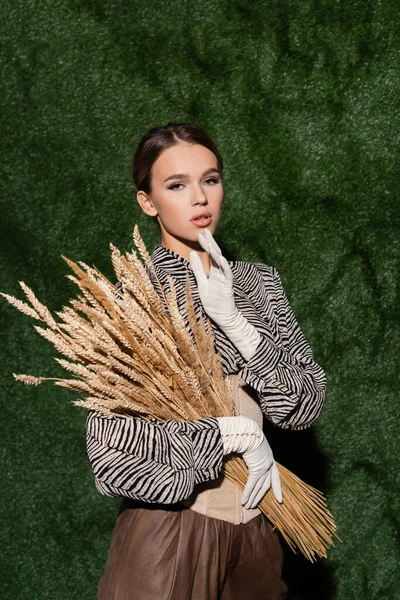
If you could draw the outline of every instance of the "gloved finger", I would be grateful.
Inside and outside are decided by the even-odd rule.
[[[253,476],[249,475],[247,480],[246,485],[242,493],[242,505],[246,504],[252,491],[254,487],[257,482],[258,478]]]
[[[192,250],[189,255],[191,267],[196,279],[198,287],[201,285],[207,285],[208,280],[204,270],[202,262],[197,252]]]
[[[212,260],[214,265],[216,265],[220,270],[221,266],[221,260],[222,254],[215,242],[210,242],[206,237],[199,233],[198,239],[200,244],[204,250],[208,253]]]
[[[204,235],[210,246],[211,247],[215,250],[215,254],[221,256],[222,252],[211,232],[206,228],[205,227],[204,234]]]
[[[274,462],[271,470],[272,472],[272,476],[271,480],[272,490],[276,499],[279,503],[282,503],[282,490],[280,476],[278,468],[275,461]]]
[[[264,484],[268,474],[267,473],[263,473],[257,480],[246,502],[243,504],[243,496],[242,499],[242,504],[247,508],[252,508],[256,505],[256,501],[258,497],[259,493],[262,488]]]
[[[210,278],[212,275],[213,271],[220,273],[224,276],[218,261],[217,263],[215,259],[216,258],[212,254],[210,245],[205,237],[202,233],[199,233],[198,238],[199,243],[203,249],[207,253],[210,258]]]
[[[255,500],[255,506],[260,503],[271,486],[271,471],[269,470],[263,486],[262,487]]]
[[[251,500],[250,508],[255,508],[261,501],[271,486],[271,470],[269,470],[263,482],[256,495],[255,494]]]
[[[210,256],[217,265],[222,273],[226,280],[231,283],[233,280],[233,276],[230,265],[227,260],[223,255],[221,250],[209,231],[206,228],[205,233],[208,234],[207,238],[209,241]]]
[[[209,252],[211,256],[215,262],[218,266],[221,266],[222,251],[221,250],[211,233],[208,229],[205,229],[203,234],[206,241],[208,242]]]
[[[222,255],[221,254],[220,261],[220,266],[224,274],[224,275],[229,282],[233,282],[233,274],[230,266],[226,258]]]
[[[208,229],[206,229],[204,233],[204,235],[209,245],[210,251],[215,261],[219,264],[220,264],[220,259],[223,255],[221,250],[218,244]]]
[[[264,483],[259,492],[253,504],[252,508],[256,507],[263,499],[266,494],[270,488],[271,486],[271,469],[268,473]]]
[[[210,277],[212,273],[211,272],[216,271],[223,274],[220,267],[219,260],[217,262],[216,259],[215,254],[211,250],[210,244],[209,243],[203,234],[199,233],[198,238],[199,243],[203,249],[207,253],[210,258]]]
[[[209,242],[206,238],[203,233],[199,233],[198,236],[198,240],[201,247],[209,254],[210,254],[210,247]]]

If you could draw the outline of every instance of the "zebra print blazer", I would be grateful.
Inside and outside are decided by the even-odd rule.
[[[233,285],[236,305],[261,334],[261,340],[252,358],[246,362],[233,344],[211,320],[217,351],[220,357],[224,374],[236,373],[255,390],[263,414],[276,425],[282,428],[299,430],[309,427],[321,412],[324,401],[326,379],[322,368],[314,361],[312,351],[301,330],[291,309],[277,270],[261,263],[242,261],[229,261],[234,277]],[[124,496],[149,502],[172,503],[188,498],[198,483],[217,478],[221,470],[223,454],[220,432],[216,418],[206,418],[188,422],[149,420],[124,416],[105,416],[95,411],[90,411],[87,419],[86,438],[88,455],[94,474],[96,487],[101,494],[111,496]],[[188,275],[197,315],[207,318],[198,293],[196,279],[188,261],[170,249],[157,244],[151,256],[160,285],[153,277],[153,283],[161,296],[160,283],[166,291],[169,287],[167,276],[171,275],[175,283],[180,310],[184,316],[185,279]],[[116,288],[123,292],[123,287],[119,281]]]

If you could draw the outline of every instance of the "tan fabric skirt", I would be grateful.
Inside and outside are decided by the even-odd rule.
[[[120,513],[113,533],[106,566],[98,587],[98,600],[280,600],[286,598],[287,588],[281,577],[283,560],[283,555],[278,536],[269,522],[262,514],[245,523],[235,524],[203,515],[181,505],[160,505],[126,500]]]

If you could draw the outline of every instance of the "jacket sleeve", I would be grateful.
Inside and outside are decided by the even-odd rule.
[[[144,501],[170,504],[183,500],[190,496],[196,484],[217,478],[222,467],[223,449],[220,431],[217,420],[213,418],[203,418],[196,421],[160,421],[156,419],[147,420],[134,417],[118,415],[107,416],[93,410],[88,413],[86,428],[86,442],[89,459],[94,473],[96,489],[102,494],[109,496],[123,496]]]
[[[312,351],[296,320],[285,293],[278,271],[272,267],[272,282],[271,278],[271,268],[261,263],[255,263],[262,276],[266,289],[271,290],[271,316],[276,322],[283,345],[277,347],[272,334],[261,333],[261,339],[254,355],[244,365],[240,373],[241,377],[256,390],[264,415],[280,428],[301,430],[310,426],[320,414],[324,403],[326,383],[325,373],[319,365],[314,361]]]

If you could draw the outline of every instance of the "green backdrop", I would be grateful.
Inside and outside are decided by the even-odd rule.
[[[150,250],[159,241],[153,222],[139,212],[130,178],[131,157],[138,140],[151,127],[172,120],[194,121],[214,135],[226,162],[224,215],[216,237],[230,258],[261,261],[278,269],[295,314],[328,378],[326,407],[316,425],[304,432],[271,431],[277,457],[325,492],[343,542],[329,552],[329,557],[313,566],[289,553],[284,571],[294,599],[386,600],[399,598],[399,420],[398,383],[399,227],[397,150],[399,126],[398,9],[396,1],[360,0],[179,1],[175,2],[98,0],[2,0],[0,7],[1,39],[1,253],[0,290],[24,298],[17,281],[22,280],[55,312],[77,293],[77,287],[64,276],[71,272],[59,255],[93,264],[112,278],[109,241],[126,251],[132,247],[131,232],[136,221]],[[96,492],[85,448],[85,411],[70,404],[78,395],[48,383],[33,389],[13,381],[12,372],[51,376],[61,374],[50,345],[32,329],[34,322],[1,300],[1,545],[1,599],[94,599],[120,502]]]

